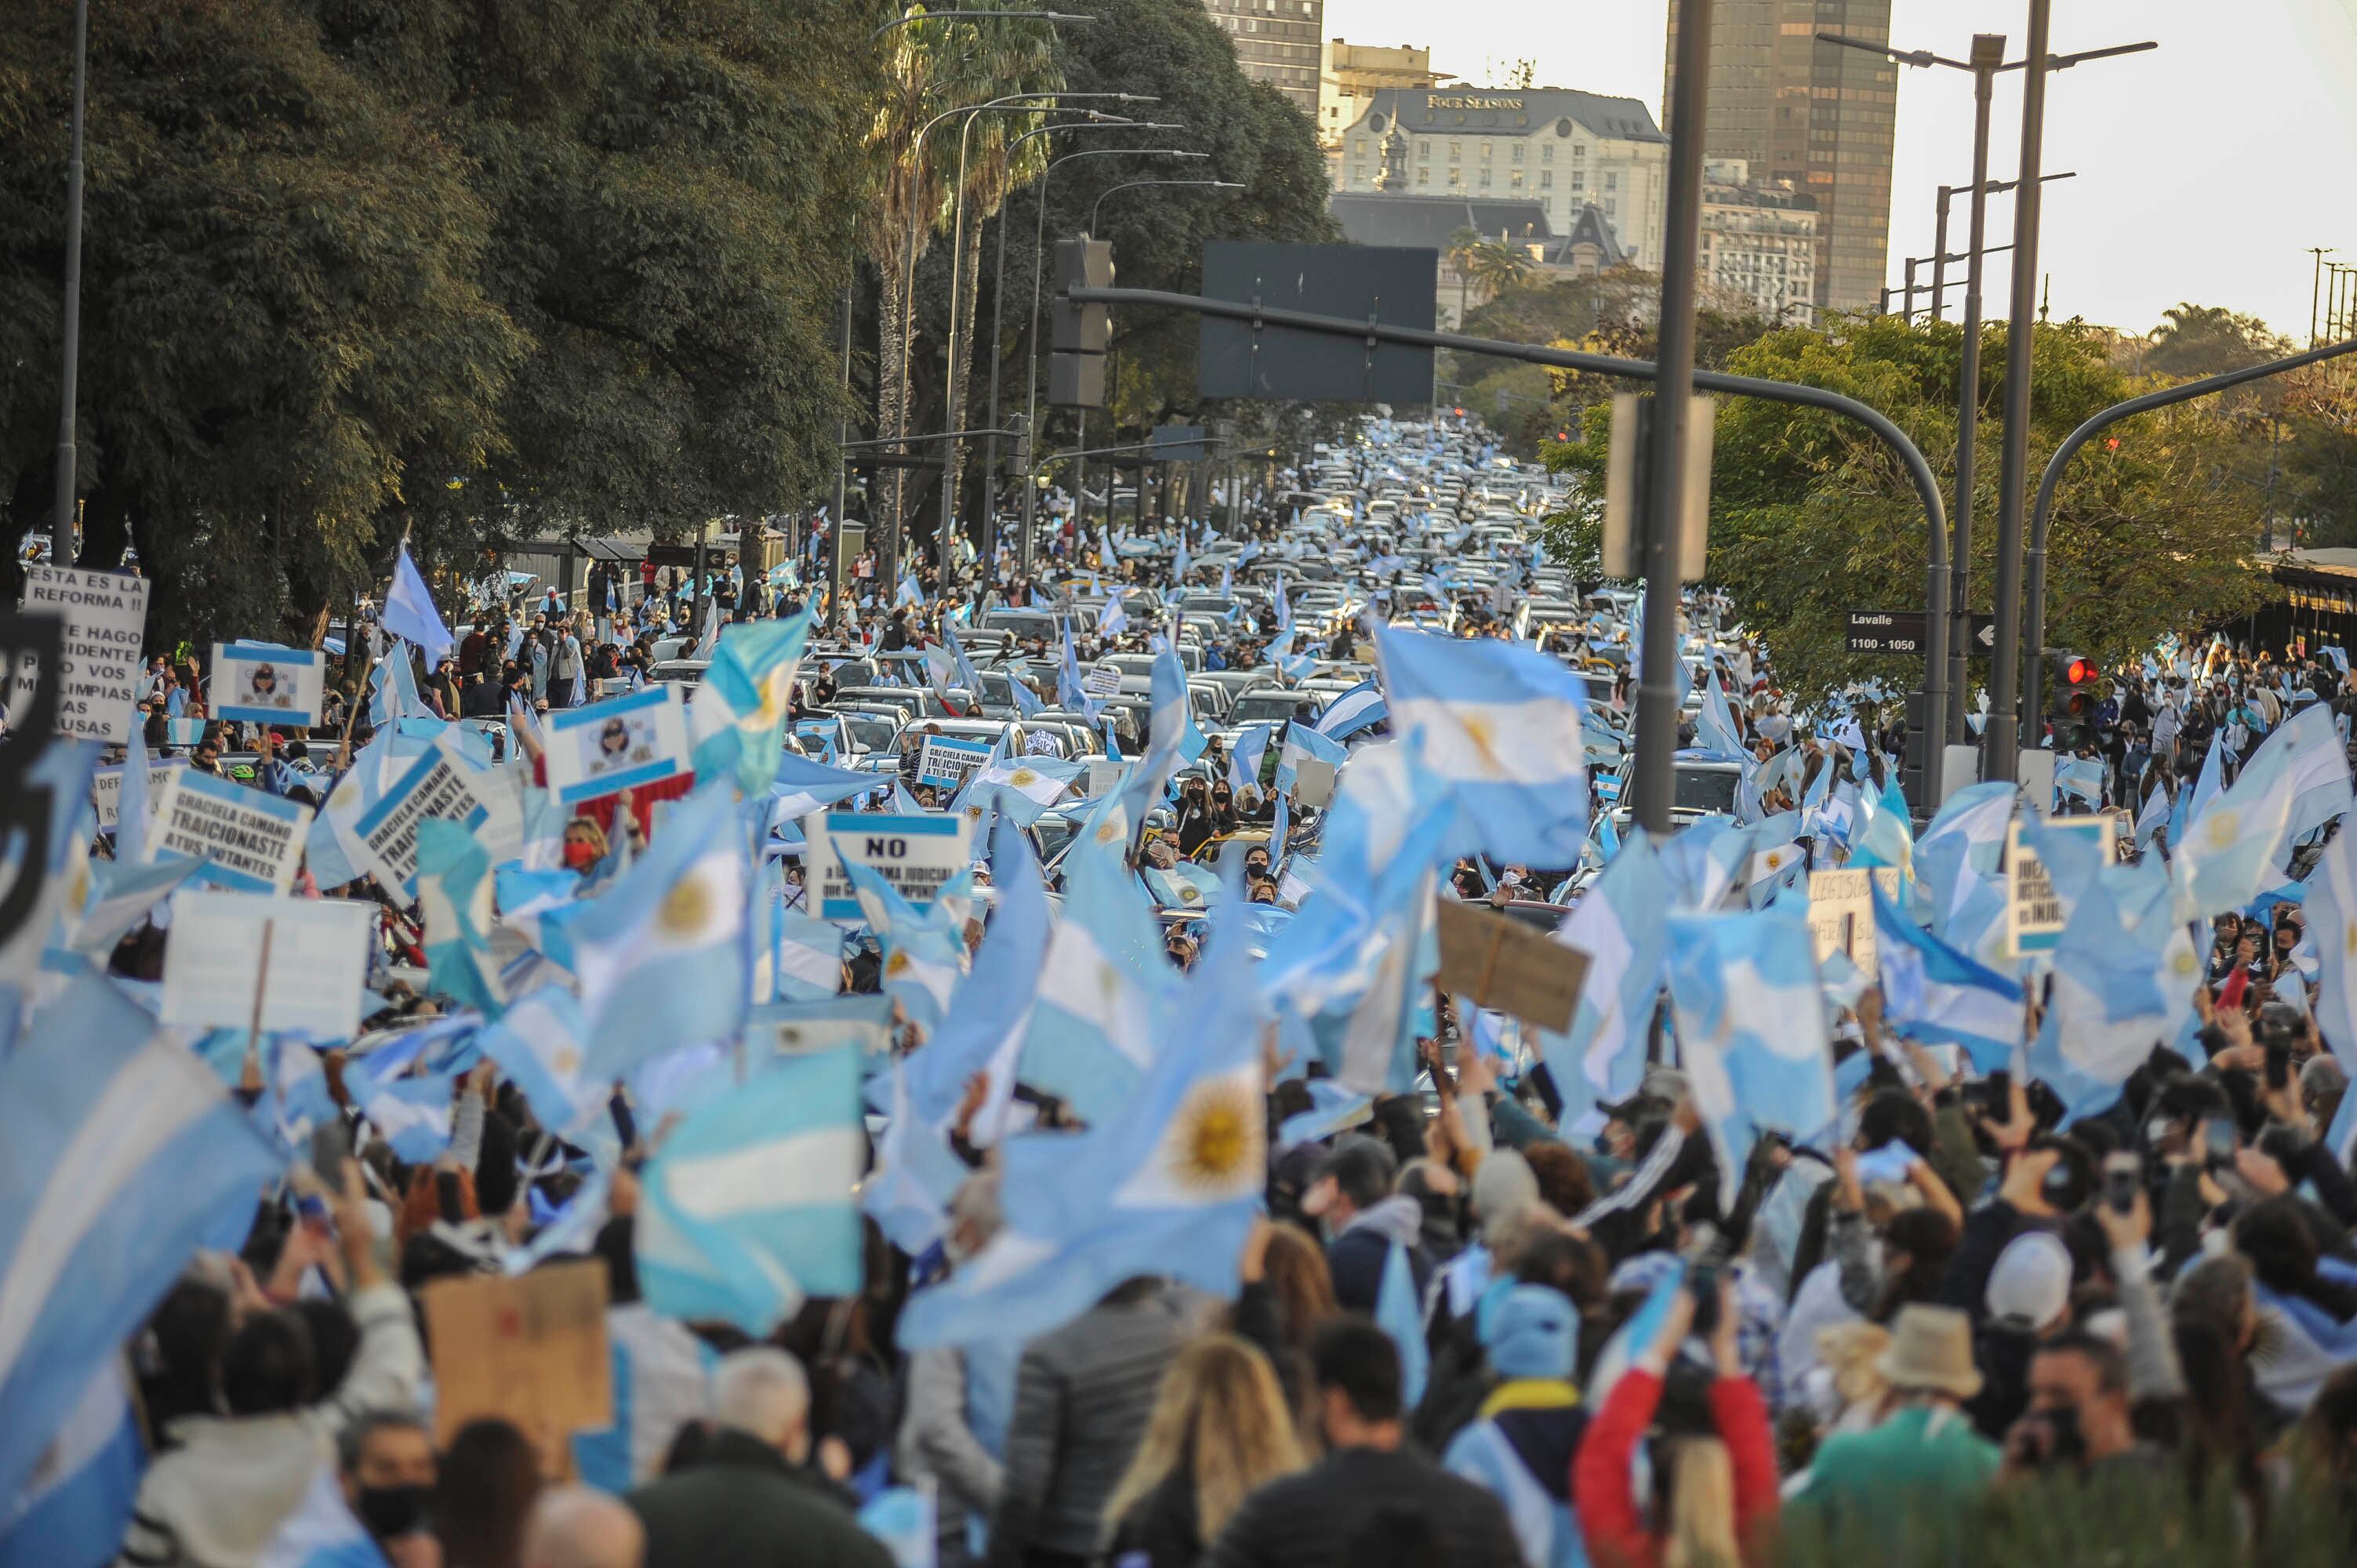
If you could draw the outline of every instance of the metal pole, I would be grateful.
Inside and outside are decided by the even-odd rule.
[[[1659,338],[1644,545],[1645,612],[1636,724],[1637,757],[1632,800],[1634,821],[1659,838],[1669,834],[1677,718],[1677,685],[1671,668],[1679,656],[1678,620],[1681,594],[1678,547],[1684,508],[1685,449],[1692,413],[1701,185],[1714,0],[1686,0],[1678,7]]]
[[[1945,739],[1950,745],[1966,745],[1965,712],[1969,694],[1971,578],[1975,504],[1975,464],[1979,403],[1982,325],[1982,286],[1985,264],[1989,135],[1994,78],[2001,65],[2006,40],[2002,35],[1975,35],[1973,46],[1975,110],[1973,180],[1968,224],[1969,235],[1959,394],[1959,420],[1951,557],[1952,610],[1950,690],[1953,696]]]
[[[2357,352],[2356,338],[2289,357],[2170,387],[2113,405],[2090,417],[2062,441],[2042,472],[2030,526],[2027,603],[2027,636],[2034,641],[2043,638],[2046,547],[2054,497],[2064,467],[2087,442],[2109,426],[2141,413],[2190,401],[2245,383]],[[2043,659],[2031,660],[2027,682],[2028,702],[2036,704],[2042,683]]]
[[[2024,655],[2021,636],[2024,510],[2037,289],[2043,107],[2049,63],[2051,0],[2030,0],[2025,64],[2019,184],[2017,191],[1999,498],[1994,641],[1990,684],[1992,706],[1986,730],[1983,777],[1991,780],[2018,779],[2019,668]],[[2027,652],[2034,665],[2043,650],[2033,643]]]
[[[838,447],[834,490],[834,519],[828,542],[827,606],[829,621],[838,608],[844,564],[842,548],[847,516],[846,484],[847,467],[841,455],[850,437],[849,398],[852,361],[854,274],[848,275],[839,295],[842,389],[845,396],[844,412],[838,422]]]
[[[68,178],[61,328],[62,349],[61,397],[50,552],[52,561],[81,563],[75,533],[77,476],[76,429],[84,159],[83,155],[87,64],[88,0],[75,0],[70,140]]]
[[[1953,188],[1944,185],[1937,188],[1934,252],[1932,261],[1931,318],[1935,322],[1942,321],[1948,246],[1948,220]]]
[[[2335,248],[2327,247],[2310,247],[2314,261],[2314,268],[2311,295],[2311,316],[2310,348],[2317,347],[2319,341],[2319,309],[2323,267],[2323,257]]]
[[[998,453],[996,431],[1000,423],[999,397],[1003,352],[1003,306],[1006,231],[1009,226],[1011,195],[1002,203],[996,215],[998,231],[993,295],[993,331],[990,342],[986,425],[995,433],[986,437],[981,550],[986,553],[996,546],[996,498],[998,487]],[[1036,449],[1037,434],[1032,433]]]

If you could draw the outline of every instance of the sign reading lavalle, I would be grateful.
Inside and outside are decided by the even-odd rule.
[[[143,577],[27,564],[21,610],[58,617],[64,623],[55,734],[125,744],[132,736],[140,671],[144,626],[151,584]],[[38,674],[27,665],[17,670],[9,699],[12,709],[30,701]]]

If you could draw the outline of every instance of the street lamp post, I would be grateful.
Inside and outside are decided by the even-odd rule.
[[[1208,158],[1208,153],[1167,148],[1094,148],[1071,152],[1050,161],[1040,176],[1035,220],[1034,293],[1027,334],[1027,426],[1036,445],[1039,439],[1037,400],[1037,343],[1044,240],[1044,222],[1049,197],[1049,184],[1056,168],[1077,159],[1112,156],[1146,156],[1193,159]],[[1038,487],[1026,485],[1019,557],[1019,571],[1028,578],[1033,559],[1033,530]]]
[[[1916,68],[1940,66],[1969,72],[1975,78],[1975,130],[1963,352],[1959,379],[1959,426],[1953,530],[1948,648],[1950,703],[1945,744],[1964,745],[1967,696],[1975,448],[1979,403],[1982,285],[1986,255],[1986,198],[2016,188],[2024,189],[2032,242],[2021,249],[2020,228],[2026,207],[2018,201],[2016,246],[2017,274],[2035,273],[2036,189],[2046,180],[2073,177],[2070,174],[2040,175],[2026,155],[2020,180],[1993,183],[1987,177],[1991,107],[1995,76],[2037,62],[2039,113],[2042,124],[2043,76],[2084,61],[2153,49],[2158,44],[2148,40],[2056,57],[2047,54],[2045,28],[2038,23],[2025,60],[2004,61],[2004,35],[1975,34],[1968,59],[1960,61],[1925,50],[1902,51],[1876,41],[1820,31],[1816,39],[1880,56]],[[1932,300],[1932,318],[1939,319],[1944,297],[1948,204],[1956,188],[1941,187],[1938,204]],[[2010,607],[2001,598],[1996,608],[1999,640],[2007,639],[2019,611],[2017,598]],[[2010,553],[2018,559],[2020,547],[2018,497]],[[2001,514],[1999,592],[2004,593],[2005,531]],[[2033,9],[2043,16],[2049,0],[2033,0]],[[2005,772],[1991,777],[2014,777],[2009,752]]]
[[[74,18],[70,142],[68,180],[61,328],[62,341],[61,398],[50,560],[81,562],[74,532],[77,466],[76,441],[83,176],[83,146],[88,44],[88,0],[76,0]]]
[[[1147,187],[1189,187],[1230,189],[1245,189],[1244,183],[1211,178],[1153,178],[1129,181],[1112,186],[1099,195],[1092,203],[1088,231],[1092,237],[1103,204],[1107,198],[1119,192]]]

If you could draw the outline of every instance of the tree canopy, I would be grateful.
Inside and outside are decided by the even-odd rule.
[[[1768,639],[1787,687],[1812,700],[1857,680],[1921,681],[1920,660],[1844,652],[1845,614],[1852,608],[1913,609],[1922,606],[1927,547],[1923,510],[1900,464],[1868,431],[1833,413],[1752,399],[1722,400],[1715,425],[1708,576],[1732,595],[1741,621]],[[2244,433],[2196,405],[2139,416],[2077,456],[2059,490],[2049,556],[2049,642],[2108,659],[2128,656],[2166,633],[2244,613],[2266,593],[2253,560],[2260,506],[2255,494],[2221,476]],[[1841,320],[1830,330],[1774,331],[1727,357],[1731,371],[1828,388],[1865,402],[1891,417],[1921,448],[1953,495],[1956,386],[1963,340],[1961,327],[1880,317]],[[2029,446],[2031,483],[2061,438],[2091,414],[2141,390],[2137,381],[2110,361],[2103,334],[2073,323],[2038,328]],[[1972,599],[1986,609],[1993,579],[2004,328],[1990,327],[1985,345]],[[1589,409],[1578,441],[1550,450],[1555,467],[1588,475],[1590,492],[1600,491],[1609,410]],[[1583,512],[1557,520],[1549,548],[1592,553],[1595,520]]]

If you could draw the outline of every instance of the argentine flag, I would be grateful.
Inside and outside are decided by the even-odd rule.
[[[608,1080],[661,1051],[681,1045],[733,1039],[742,1027],[748,1003],[751,968],[747,914],[751,868],[729,789],[706,785],[669,811],[645,853],[597,897],[586,901],[567,920],[588,1028],[588,1071]]]
[[[1568,1127],[1602,1099],[1623,1097],[1636,1089],[1644,1072],[1646,1047],[1667,954],[1668,883],[1648,836],[1633,830],[1620,851],[1589,886],[1554,936],[1555,942],[1587,954],[1591,963],[1566,1034],[1542,1033],[1541,1052],[1563,1101],[1562,1123]]]
[[[866,1161],[859,1051],[839,1048],[818,1055],[780,1058],[745,1084],[700,1106],[677,1126],[641,1174],[642,1197],[636,1228],[636,1261],[644,1299],[656,1312],[676,1319],[727,1321],[755,1337],[764,1337],[809,1296],[856,1296],[862,1285],[861,1224],[854,1196]]]
[[[1877,952],[1888,1020],[1896,1031],[1921,1042],[1955,1044],[1966,1051],[1980,1074],[2009,1067],[2023,1033],[2023,995],[2020,984],[1947,946],[1906,918],[1869,880],[1877,929]]]
[[[582,1131],[606,1112],[610,1081],[585,1077],[584,1023],[580,1002],[563,984],[548,983],[520,999],[499,1021],[485,1027],[477,1039],[483,1053],[522,1093],[537,1122],[569,1143],[583,1144]]]
[[[80,977],[34,1015],[23,1038],[0,1065],[0,1498],[18,1499],[46,1450],[94,1382],[165,1294],[199,1246],[241,1212],[249,1215],[282,1164],[200,1058],[102,977]]]
[[[940,1028],[952,993],[964,972],[964,928],[970,891],[970,874],[963,873],[941,888],[926,911],[919,912],[872,868],[846,859],[842,865],[868,923],[882,943],[884,988],[930,1040]]]
[[[813,601],[791,618],[731,624],[721,634],[711,662],[688,710],[693,766],[700,779],[732,776],[738,789],[750,796],[768,791],[779,770],[785,726],[791,713],[793,684],[816,608]]]
[[[2189,926],[2174,921],[2167,897],[2156,908],[2133,886],[2137,878],[2113,874],[2094,875],[2082,890],[2054,949],[2051,990],[2044,1017],[2027,1060],[2030,1074],[2046,1081],[2066,1106],[2064,1124],[2114,1104],[2126,1079],[2148,1059],[2155,1047],[2175,1038],[2202,973]]]
[[[1550,866],[1577,865],[1589,813],[1582,736],[1583,685],[1558,660],[1523,648],[1379,628],[1376,635],[1394,731],[1417,734],[1425,762],[1451,785],[1479,836],[1479,851],[1498,859]]]
[[[1317,761],[1339,769],[1348,757],[1347,750],[1340,742],[1306,725],[1296,723],[1288,727],[1280,753],[1274,781],[1276,791],[1282,796],[1290,796],[1297,785],[1299,767],[1304,760]]]
[[[1173,1279],[1224,1299],[1236,1294],[1240,1249],[1260,1208],[1266,1169],[1264,1086],[1259,1054],[1263,1023],[1243,941],[1214,940],[1205,961],[1162,1008],[1152,1069],[1118,1112],[1080,1135],[1016,1138],[1004,1146],[1003,1230],[943,1282],[914,1294],[899,1322],[897,1336],[905,1349],[1043,1335],[1084,1312],[1115,1283],[1145,1273]]]
[[[457,822],[427,817],[415,824],[416,884],[431,988],[495,1018],[506,1001],[489,937],[494,919],[494,879],[487,853],[470,830]]]
[[[1807,918],[1773,906],[1757,913],[1672,916],[1669,925],[1669,984],[1683,1066],[1720,1165],[1719,1200],[1723,1213],[1732,1208],[1754,1137],[1762,1131],[1778,1130],[1798,1142],[1811,1140],[1834,1126],[1836,1106],[1827,1021]]]
[[[1120,1109],[1153,1061],[1156,1012],[1173,972],[1160,954],[1160,929],[1136,884],[1120,867],[1117,850],[1084,841],[1068,860],[1065,903],[1038,972],[1036,1001],[1014,1075],[1019,1081],[1065,1099],[1086,1122],[1100,1123]]]

